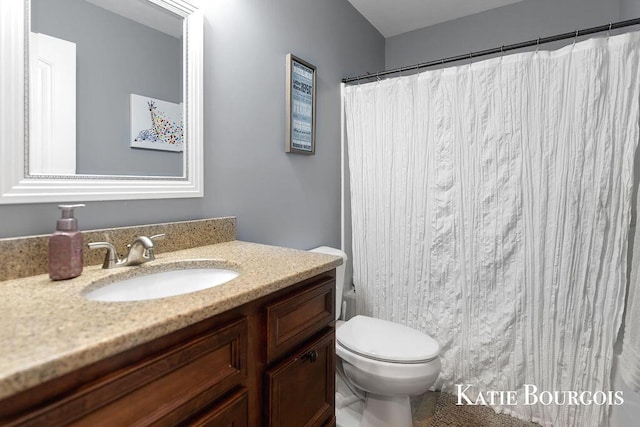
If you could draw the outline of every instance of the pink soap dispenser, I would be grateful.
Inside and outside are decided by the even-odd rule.
[[[76,204],[74,205],[58,205],[62,212],[62,217],[57,222],[56,230],[50,238],[49,243],[49,275],[52,280],[61,280],[73,278],[78,276],[82,273],[83,267],[83,238],[82,233],[78,231],[77,221],[74,217],[74,208],[84,207],[84,204]]]

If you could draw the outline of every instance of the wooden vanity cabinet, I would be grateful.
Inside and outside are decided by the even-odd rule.
[[[328,277],[302,291],[281,299],[267,306],[267,359],[270,364],[266,374],[265,388],[266,396],[266,425],[270,427],[319,426],[335,423],[335,332],[333,327],[335,319],[335,279]]]
[[[334,407],[335,303],[335,271],[330,271],[249,303],[80,369],[0,401],[0,425],[41,426],[97,426],[154,425],[163,426],[184,425],[237,427],[267,425],[272,426],[312,426],[335,425]]]

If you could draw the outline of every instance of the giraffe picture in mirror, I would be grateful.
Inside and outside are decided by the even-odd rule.
[[[182,112],[182,104],[175,103],[138,95],[130,94],[131,138],[130,144],[131,148],[140,148],[179,152],[184,150],[184,138]]]

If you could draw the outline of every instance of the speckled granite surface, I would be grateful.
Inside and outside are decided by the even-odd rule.
[[[124,256],[127,252],[126,245],[130,243],[137,237],[143,235],[149,236],[157,234],[165,233],[168,237],[156,244],[156,254],[235,240],[236,236],[236,217],[224,217],[208,219],[115,228],[96,230],[82,231],[85,245],[84,251],[84,266],[102,264],[105,254],[105,249],[89,250],[86,246],[88,242],[107,241],[114,244],[118,250],[120,256]],[[0,265],[0,287],[2,281],[41,274],[48,272],[48,243],[50,235],[40,235],[16,238],[0,239],[0,251],[3,261]]]
[[[261,297],[338,266],[343,261],[335,256],[237,241],[223,243],[160,254],[156,260],[138,267],[124,267],[105,271],[98,266],[89,266],[80,277],[64,281],[52,282],[46,274],[3,282],[0,303],[0,375],[0,398],[16,393],[76,369]],[[169,268],[184,261],[196,259],[208,265],[229,267],[241,273],[237,278],[220,286],[189,294],[150,301],[110,303],[89,301],[82,297],[82,292],[112,280]]]

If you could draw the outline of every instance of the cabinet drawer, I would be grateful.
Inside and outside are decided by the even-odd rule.
[[[280,427],[321,426],[331,422],[335,412],[335,349],[335,331],[331,327],[326,334],[311,342],[292,356],[284,360],[266,373],[267,426]]]
[[[195,427],[248,427],[248,393],[245,388],[216,406],[215,408],[194,422],[189,424]]]
[[[247,371],[247,322],[244,318],[211,333],[201,335],[167,351],[109,375],[91,383],[67,397],[20,420],[16,424],[35,425],[84,425],[88,426],[139,425],[155,424],[160,425],[173,425],[190,416],[243,381]]]
[[[284,354],[292,350],[306,339],[323,329],[335,320],[335,278],[327,277],[317,284],[310,287],[303,291],[267,306],[267,362],[270,363]]]

